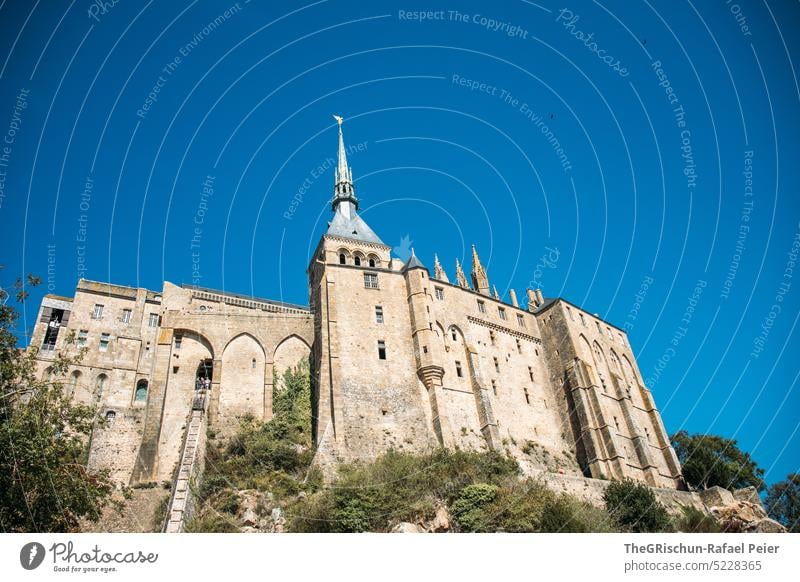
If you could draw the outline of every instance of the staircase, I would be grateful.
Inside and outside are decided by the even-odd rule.
[[[194,395],[191,414],[188,422],[179,466],[173,482],[172,492],[164,525],[162,529],[163,533],[180,533],[184,531],[186,521],[191,517],[194,509],[194,497],[196,493],[193,489],[202,472],[205,450],[206,416],[205,418],[206,398],[205,390],[200,390]]]

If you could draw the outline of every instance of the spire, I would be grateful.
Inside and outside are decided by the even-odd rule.
[[[472,269],[471,276],[474,289],[482,294],[489,295],[489,290],[490,288],[487,274],[480,261],[474,243],[472,246]]]
[[[464,272],[457,258],[456,260],[456,276],[457,284],[461,287],[466,288],[470,288],[468,283]]]
[[[442,267],[439,261],[438,255],[435,254],[434,271],[434,278],[440,281],[449,283],[449,279],[446,273]]]
[[[351,168],[347,165],[346,149],[344,143],[342,128],[343,120],[341,116],[333,115],[338,124],[338,163],[335,174],[334,197],[332,201],[332,207],[335,212],[342,202],[348,202],[346,210],[348,215],[358,209],[358,200],[355,195]]]
[[[412,269],[417,268],[421,268],[427,270],[427,269],[417,257],[415,254],[413,246],[411,250],[411,255],[408,261],[404,267],[402,272]]]
[[[499,301],[500,300],[500,296],[497,290],[496,286],[493,286],[493,298]]]

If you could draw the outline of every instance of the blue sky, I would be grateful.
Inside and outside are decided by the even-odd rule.
[[[164,279],[307,304],[307,261],[330,216],[336,136],[333,112],[342,116],[363,217],[402,256],[410,246],[430,265],[436,251],[452,276],[456,257],[467,262],[474,242],[499,292],[538,285],[626,328],[670,433],[683,428],[735,437],[777,481],[800,467],[797,319],[800,284],[793,275],[800,216],[797,193],[800,92],[797,81],[799,4],[786,2],[481,2],[168,2],[120,2],[104,11],[83,0],[55,7],[9,0],[0,8],[0,131],[3,135],[0,183],[3,285],[29,270],[46,278],[24,309],[24,324],[32,325],[43,292],[72,295],[77,277],[159,289]]]

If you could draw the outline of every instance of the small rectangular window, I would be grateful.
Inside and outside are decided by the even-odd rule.
[[[123,309],[121,317],[121,322],[127,325],[130,321],[132,313],[132,309]]]
[[[110,334],[104,332],[101,336],[99,343],[99,352],[107,352],[110,340]]]
[[[378,275],[374,273],[364,273],[364,282],[365,288],[372,289],[379,289],[378,282]]]
[[[96,319],[98,320],[102,318],[103,311],[104,307],[104,305],[100,304],[95,304],[92,316],[92,319]]]
[[[485,313],[486,311],[485,302],[480,300],[477,301],[478,308],[480,313]]]
[[[519,314],[517,314],[517,320],[518,326],[523,328],[525,327],[525,323],[523,315]]]
[[[83,347],[85,346],[87,342],[88,330],[79,330],[77,337],[77,346],[79,347]]]
[[[174,339],[175,350],[179,350],[181,348],[182,342],[182,336],[178,335],[176,335]]]
[[[443,300],[444,298],[444,292],[443,288],[439,287],[435,287],[435,296],[437,300]]]
[[[516,340],[516,346],[519,354],[520,353],[521,355],[522,351],[522,347],[521,343],[519,339]]]
[[[492,379],[491,382],[491,384],[493,392],[494,395],[497,396],[497,391],[496,380]]]
[[[456,373],[458,377],[463,377],[463,373],[461,364],[460,360],[455,362]]]
[[[532,367],[529,366],[528,368],[529,376],[532,383],[534,380],[534,375]]]
[[[492,330],[489,331],[491,345],[496,345],[496,335],[494,331]]]
[[[375,317],[376,323],[381,324],[385,323],[384,322],[384,317],[383,310],[382,306],[378,305],[380,306],[375,306]]]
[[[387,356],[386,355],[386,346],[384,341],[378,341],[378,356],[380,360],[386,360]]]
[[[499,307],[498,310],[499,315],[502,320],[507,320],[507,316],[505,308]]]
[[[149,315],[148,326],[151,327],[157,327],[159,324],[159,315],[156,313],[150,313]]]
[[[493,358],[494,365],[496,372],[498,372],[500,371],[498,358],[496,357]]]

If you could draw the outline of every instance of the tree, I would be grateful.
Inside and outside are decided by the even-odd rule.
[[[766,487],[763,478],[764,470],[759,467],[749,454],[740,450],[735,440],[713,435],[696,434],[691,436],[685,430],[672,435],[671,440],[683,469],[684,478],[691,487],[706,489],[717,485],[726,489],[735,489],[752,486],[761,491]]]
[[[792,473],[783,481],[773,484],[768,490],[765,504],[768,512],[771,517],[782,524],[792,533],[800,533],[800,473]]]
[[[75,531],[81,518],[98,519],[101,510],[109,501],[114,486],[106,472],[91,472],[86,466],[87,445],[96,417],[95,410],[87,406],[73,403],[58,380],[83,355],[68,357],[60,353],[56,355],[47,377],[41,381],[36,378],[35,350],[23,351],[17,348],[14,331],[18,316],[16,309],[6,304],[10,294],[0,288],[0,530],[8,532],[56,532]],[[27,295],[21,280],[14,287],[19,302],[24,301]],[[39,280],[29,275],[26,285],[35,286]]]

